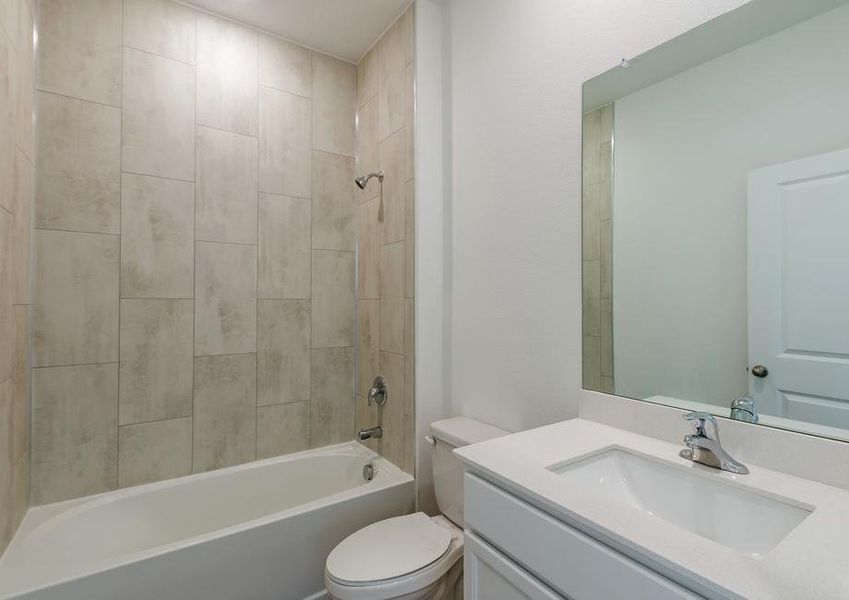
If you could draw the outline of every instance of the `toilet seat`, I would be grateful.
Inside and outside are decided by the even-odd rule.
[[[431,518],[422,512],[378,522],[356,532],[341,542],[329,555],[326,568],[327,591],[335,598],[347,600],[382,600],[401,597],[427,588],[440,580],[463,555],[463,532],[447,519],[441,516]]]

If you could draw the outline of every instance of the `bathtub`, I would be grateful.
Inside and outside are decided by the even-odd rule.
[[[339,541],[356,530],[378,520],[410,512],[413,507],[413,478],[360,444],[352,442],[30,509],[0,563],[0,597],[39,600],[295,600],[324,598],[323,576],[326,556]],[[376,468],[372,481],[365,481],[362,468],[371,461]]]

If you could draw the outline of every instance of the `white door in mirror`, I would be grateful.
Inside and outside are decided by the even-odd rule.
[[[762,413],[836,427],[849,428],[849,149],[754,170],[749,175],[748,206],[748,325],[750,390]]]

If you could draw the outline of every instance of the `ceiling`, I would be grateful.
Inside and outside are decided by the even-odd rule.
[[[372,44],[404,10],[411,0],[188,0],[195,6],[270,32],[314,49],[354,63],[358,62]]]

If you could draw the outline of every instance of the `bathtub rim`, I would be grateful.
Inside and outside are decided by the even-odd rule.
[[[9,599],[94,575],[134,563],[261,527],[299,514],[322,509],[341,502],[414,482],[414,478],[376,452],[355,441],[340,443],[212,470],[113,490],[29,508],[18,530],[0,559],[0,571],[13,551],[42,526],[56,519],[64,519],[115,501],[179,485],[188,485],[196,481],[225,476],[231,473],[255,469],[313,456],[353,456],[372,461],[377,466],[375,478],[368,482],[279,511],[232,525],[135,552],[118,555],[91,568],[82,568],[71,575],[12,587],[6,591],[0,590],[0,594],[9,594]],[[416,493],[413,489],[411,501]]]

